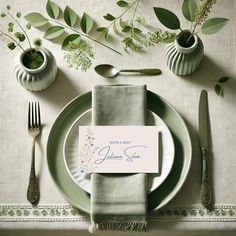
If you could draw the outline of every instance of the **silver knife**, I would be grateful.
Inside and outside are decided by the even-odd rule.
[[[207,90],[202,90],[200,97],[199,106],[199,135],[201,152],[202,164],[202,173],[200,199],[203,206],[207,208],[211,205],[212,201],[212,196],[208,173],[208,158],[209,138],[209,120],[208,101]]]

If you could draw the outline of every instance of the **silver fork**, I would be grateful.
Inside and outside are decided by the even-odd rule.
[[[29,182],[27,192],[27,197],[28,201],[32,204],[36,204],[39,200],[40,194],[39,189],[39,185],[38,180],[35,173],[35,144],[37,136],[40,134],[41,130],[41,125],[40,108],[39,103],[33,102],[35,103],[29,103],[28,114],[28,130],[29,134],[33,137],[32,149],[32,153],[31,166]]]

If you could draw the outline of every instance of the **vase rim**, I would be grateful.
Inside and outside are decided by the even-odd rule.
[[[186,53],[185,54],[193,52],[196,48],[198,44],[198,37],[197,35],[193,35],[194,39],[194,43],[189,47],[184,47],[180,45],[178,41],[178,37],[177,38],[176,40],[175,38],[175,45],[178,50],[182,53]],[[182,31],[177,35],[179,36],[180,35],[187,32],[191,32],[188,30],[184,30]]]
[[[20,63],[21,65],[24,69],[26,71],[29,73],[37,73],[41,71],[46,67],[47,63],[47,57],[45,51],[44,52],[43,48],[41,48],[38,50],[37,50],[34,48],[28,48],[22,52],[20,56]],[[30,50],[35,50],[40,52],[43,56],[44,61],[43,62],[41,66],[35,69],[31,69],[26,67],[23,63],[23,58],[27,52],[32,51]]]

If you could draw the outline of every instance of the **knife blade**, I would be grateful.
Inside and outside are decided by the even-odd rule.
[[[211,205],[212,201],[212,195],[209,181],[208,168],[208,159],[209,139],[209,120],[208,99],[207,90],[202,90],[201,92],[199,104],[199,116],[198,114],[199,120],[199,137],[201,153],[202,165],[201,187],[200,198],[202,205],[207,208]]]
[[[208,116],[208,99],[207,92],[206,90],[202,90],[201,92],[199,104],[199,134],[200,144],[201,148],[208,148],[208,131],[209,127]]]

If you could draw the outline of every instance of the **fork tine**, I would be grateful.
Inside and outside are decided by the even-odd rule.
[[[40,129],[41,125],[41,121],[40,108],[39,101],[38,104],[38,126]]]
[[[31,112],[30,102],[29,101],[28,112],[28,129],[32,128],[31,127],[31,114],[30,116]]]
[[[34,102],[34,113],[35,117],[34,115],[35,123],[35,128],[38,128],[38,124],[37,113],[36,102]]]
[[[34,105],[35,104],[31,103],[31,117],[32,119],[31,124],[31,128],[35,128],[35,124],[34,113]]]

